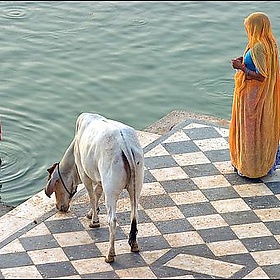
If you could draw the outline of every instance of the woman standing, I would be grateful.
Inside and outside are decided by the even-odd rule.
[[[232,108],[232,114],[229,135],[229,142],[231,162],[238,174],[250,178],[258,178],[271,173],[275,168],[278,163],[279,152],[280,122],[280,84],[279,69],[278,48],[276,40],[273,34],[269,18],[265,13],[257,12],[251,14],[245,19],[244,24],[248,39],[248,43],[242,56],[232,60],[232,67],[237,70],[234,79],[235,84]]]

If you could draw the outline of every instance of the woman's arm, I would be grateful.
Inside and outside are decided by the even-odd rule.
[[[245,64],[242,63],[240,59],[233,59],[232,62],[232,67],[235,69],[239,69],[245,73],[246,77],[246,79],[252,79],[257,80],[261,82],[263,82],[265,78],[265,77],[260,74],[261,73],[257,73],[254,71],[250,70],[247,68],[246,68]]]
[[[245,71],[243,70],[241,71],[245,72],[246,78],[247,79],[254,79],[259,81],[262,82],[264,81],[265,77],[259,73],[257,73],[254,71],[250,70],[244,66],[245,67]]]

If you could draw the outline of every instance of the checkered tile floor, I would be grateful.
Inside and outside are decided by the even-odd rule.
[[[251,181],[240,177],[234,172],[229,160],[228,139],[228,128],[197,120],[186,120],[164,135],[155,137],[147,144],[143,144],[145,156],[145,180],[139,207],[138,241],[141,252],[132,253],[128,244],[130,206],[127,192],[123,192],[118,202],[118,223],[116,239],[116,262],[109,264],[104,261],[109,239],[105,206],[101,203],[100,222],[102,227],[93,229],[88,227],[89,221],[85,216],[88,209],[88,200],[84,187],[80,186],[68,213],[63,214],[56,211],[54,197],[50,199],[45,196],[43,191],[15,209],[0,218],[0,278],[8,279],[23,278],[106,278],[110,279],[129,278],[164,279],[231,278],[237,279],[250,278],[278,279],[280,275],[280,170],[273,175]],[[144,134],[142,141],[148,141],[148,137]]]

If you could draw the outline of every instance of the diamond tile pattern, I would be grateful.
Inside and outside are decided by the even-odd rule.
[[[176,279],[227,278],[239,279],[248,278],[257,278],[278,279],[280,274],[280,170],[271,176],[252,180],[239,177],[234,171],[229,160],[228,137],[228,128],[198,120],[187,119],[165,134],[154,139],[144,146],[145,164],[145,179],[139,207],[138,240],[140,253],[132,253],[128,244],[128,237],[130,226],[130,202],[127,194],[124,190],[118,202],[117,214],[118,222],[116,238],[116,262],[109,264],[104,262],[104,257],[108,248],[109,232],[104,200],[101,200],[99,219],[100,217],[101,228],[88,228],[89,221],[85,216],[89,207],[87,194],[82,185],[75,197],[67,214],[57,212],[54,204],[39,212],[34,220],[27,204],[14,215],[9,213],[0,218],[0,279],[29,278],[92,278],[103,279],[140,278],[151,279],[172,278]],[[22,218],[22,210],[28,213],[27,218]],[[42,193],[42,198],[37,199],[39,205],[44,198]]]

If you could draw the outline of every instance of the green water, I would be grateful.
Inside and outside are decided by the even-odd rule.
[[[47,168],[54,162],[59,160],[73,137],[75,121],[80,112],[97,112],[107,117],[124,122],[139,130],[143,129],[174,110],[183,110],[194,113],[199,113],[230,119],[234,71],[231,67],[230,59],[242,54],[247,41],[243,25],[244,18],[250,13],[256,11],[266,12],[271,20],[276,38],[280,38],[280,2],[276,1],[171,1],[1,1],[0,6],[0,34],[1,38],[0,61],[0,112],[3,129],[3,139],[0,143],[0,156],[3,162],[0,171],[0,201],[12,205],[18,205],[44,188],[47,176]]]

